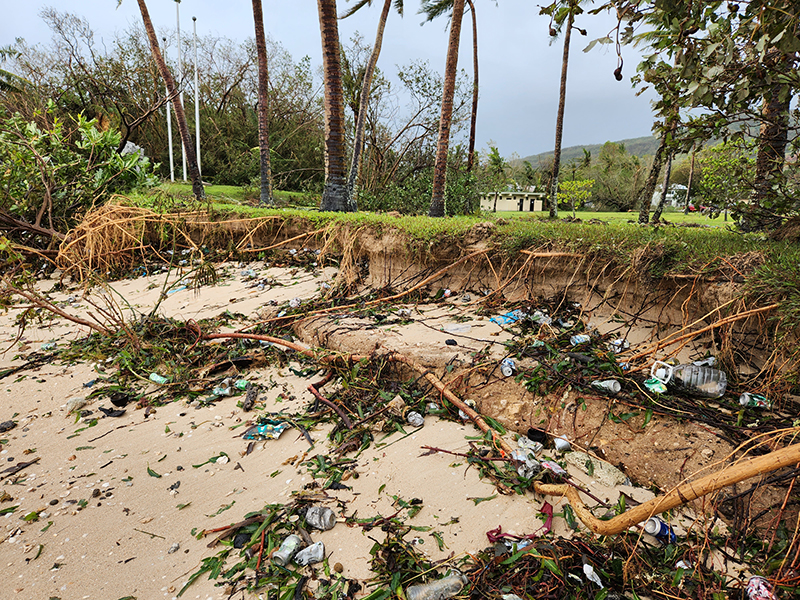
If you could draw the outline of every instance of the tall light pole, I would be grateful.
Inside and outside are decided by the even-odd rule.
[[[174,182],[174,169],[173,146],[172,132],[171,109],[171,102],[169,98],[169,90],[165,87],[167,100],[166,105],[167,136],[168,142],[168,150],[170,170],[170,178],[171,182]],[[166,56],[167,37],[162,38],[164,45],[164,55]]]
[[[195,106],[195,124],[196,146],[196,156],[197,166],[202,178],[200,143],[200,122],[199,99],[199,82],[198,65],[197,42],[196,17],[192,16],[193,25],[194,71],[194,84]]]
[[[179,7],[181,0],[175,0],[176,4],[177,34],[178,58],[178,86],[180,90],[179,98],[182,106],[185,106],[184,102],[183,85],[182,51],[181,46],[180,16],[179,11]],[[181,145],[182,151],[182,177],[183,181],[186,181],[186,177],[187,169],[185,148],[182,141]]]

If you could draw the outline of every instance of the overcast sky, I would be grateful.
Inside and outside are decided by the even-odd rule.
[[[553,149],[563,40],[549,44],[548,17],[539,16],[539,3],[533,0],[475,0],[478,19],[480,103],[478,111],[477,148],[484,151],[492,140],[506,158],[515,153],[521,157]],[[581,15],[575,25],[589,30],[587,38],[573,32],[567,93],[563,146],[599,143],[649,135],[653,120],[650,93],[637,97],[629,81],[639,59],[633,48],[625,48],[625,79],[619,83],[612,77],[617,62],[611,46],[597,46],[589,53],[582,52],[588,41],[606,35],[614,23],[608,16]],[[141,19],[136,0],[124,0],[118,9],[116,0],[24,0],[6,3],[0,29],[0,47],[21,36],[29,43],[48,43],[51,34],[38,14],[47,5],[87,18],[98,39]],[[446,18],[422,25],[418,0],[407,0],[404,18],[392,12],[388,20],[379,67],[391,78],[398,66],[412,59],[429,60],[431,67],[441,73],[444,69],[448,34]],[[312,0],[262,0],[267,34],[281,43],[297,60],[308,54],[315,66],[321,65],[321,45],[316,1]],[[238,40],[253,37],[252,4],[247,0],[183,0],[180,5],[182,35],[191,34],[193,16],[197,17],[198,35],[215,34]],[[347,40],[356,30],[371,44],[383,2],[375,0],[372,6],[339,23],[341,40]],[[147,0],[151,16],[157,30],[176,26],[176,4],[174,0]],[[459,64],[471,74],[471,22],[465,14]],[[338,0],[340,14],[353,2]]]

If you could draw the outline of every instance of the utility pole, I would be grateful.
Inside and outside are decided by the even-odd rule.
[[[183,90],[183,79],[182,56],[181,41],[180,18],[179,7],[181,0],[175,0],[176,4],[177,34],[178,58],[178,87],[180,91],[179,96],[182,107],[185,106]],[[186,173],[187,175],[186,150],[182,141],[181,145],[182,151],[182,176],[183,182],[187,180]]]
[[[196,16],[192,17],[194,30],[193,35],[194,61],[194,85],[195,107],[195,124],[196,146],[196,157],[198,170],[202,176],[201,162],[200,145],[200,122],[199,99],[199,81],[198,64],[197,41]]]
[[[166,110],[167,132],[169,161],[170,169],[170,181],[174,183],[174,168],[173,147],[172,132],[171,109],[171,101],[169,98],[169,91],[165,86],[166,98],[167,96]],[[166,57],[167,38],[162,38],[164,45],[164,54]]]

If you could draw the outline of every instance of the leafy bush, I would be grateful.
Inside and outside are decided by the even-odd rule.
[[[109,129],[104,131],[97,127],[97,122],[78,115],[69,125],[58,118],[53,119],[46,128],[25,120],[18,114],[10,115],[0,110],[0,210],[20,220],[56,231],[66,231],[90,208],[114,193],[122,193],[157,183],[150,161],[139,152],[122,155],[116,151],[122,140],[119,132]]]

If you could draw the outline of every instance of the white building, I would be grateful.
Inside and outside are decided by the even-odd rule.
[[[543,203],[546,195],[544,192],[522,191],[517,191],[511,192],[507,191],[505,192],[489,193],[482,196],[480,200],[481,210],[491,212],[495,210],[495,199],[496,201],[496,212],[518,211],[523,212],[539,212],[543,210]]]
[[[686,198],[687,186],[680,184],[673,184],[668,187],[665,206],[670,206],[678,208],[683,208],[685,204]],[[661,195],[661,186],[658,186],[654,192],[651,204],[654,207],[658,205]]]

